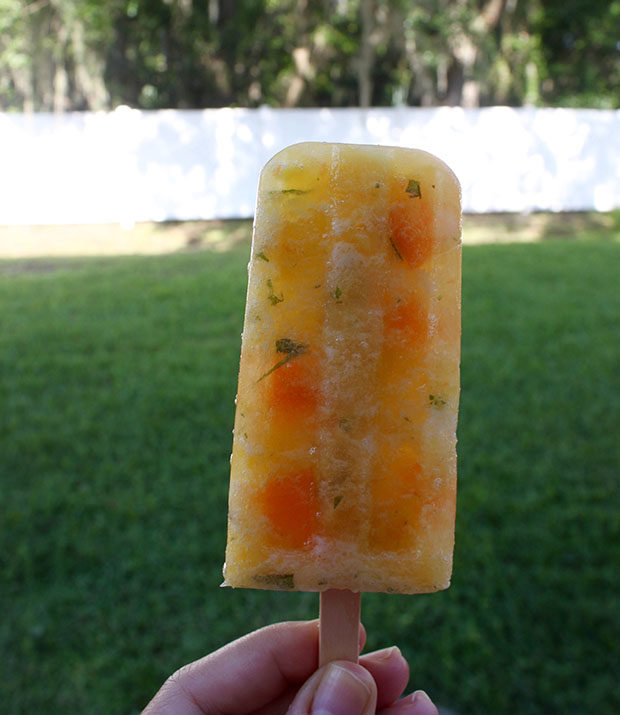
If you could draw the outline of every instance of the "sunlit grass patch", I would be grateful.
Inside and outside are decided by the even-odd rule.
[[[0,699],[6,712],[138,713],[168,673],[250,629],[276,620],[316,616],[316,595],[219,589],[225,540],[229,455],[249,249],[247,240],[224,251],[187,251],[165,256],[34,261],[40,270],[13,270],[18,262],[4,262],[0,284],[0,648],[3,664]],[[371,648],[398,643],[412,662],[412,683],[461,713],[608,713],[620,711],[616,674],[620,653],[620,518],[618,429],[620,424],[620,247],[616,242],[590,240],[464,247],[462,401],[459,429],[459,497],[453,586],[444,593],[421,597],[365,596],[363,614]]]

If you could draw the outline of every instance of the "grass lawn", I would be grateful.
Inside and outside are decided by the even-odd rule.
[[[224,549],[229,458],[248,255],[248,242],[238,241],[219,252],[210,250],[144,257],[54,259],[0,262],[0,660],[0,709],[7,713],[138,713],[171,671],[249,630],[275,620],[315,617],[318,599],[312,594],[219,590]],[[425,687],[437,701],[465,715],[544,715],[575,712],[605,715],[620,712],[617,674],[620,652],[620,245],[618,230],[608,235],[528,244],[472,245],[464,249],[462,409],[459,430],[460,485],[453,587],[440,595],[418,596],[366,595],[362,609],[371,649],[397,642],[412,662],[412,687]]]

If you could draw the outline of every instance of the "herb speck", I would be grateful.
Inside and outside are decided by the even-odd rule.
[[[286,356],[280,360],[257,380],[258,383],[291,360],[305,353],[309,347],[309,345],[302,343],[297,343],[289,338],[283,338],[276,340],[276,352]]]
[[[266,282],[269,290],[268,298],[272,305],[276,305],[279,303],[284,301],[283,292],[277,295],[274,290],[272,280],[268,278]]]
[[[400,260],[404,260],[393,239],[392,235],[389,235],[389,240],[392,247],[397,256]]]
[[[412,198],[421,198],[422,196],[420,182],[414,179],[410,179],[407,186],[405,190],[408,195]]]
[[[253,580],[257,583],[272,587],[278,589],[285,589],[289,590],[294,589],[294,574],[258,574],[253,576]]]

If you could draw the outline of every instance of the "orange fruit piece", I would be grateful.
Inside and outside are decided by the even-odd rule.
[[[380,551],[397,551],[407,547],[411,538],[411,533],[418,530],[421,511],[428,496],[422,480],[422,468],[415,450],[404,446],[395,456],[384,463],[386,468],[378,475],[371,488],[373,516],[371,520],[370,539],[373,549]]]
[[[422,305],[417,301],[399,302],[384,314],[384,325],[386,336],[392,334],[400,338],[404,338],[410,346],[416,345],[421,346],[425,344],[429,331],[429,319],[427,307]]]
[[[308,417],[316,411],[318,397],[318,391],[314,374],[315,361],[310,355],[304,355],[289,360],[273,371],[269,377],[270,385],[270,403],[278,415],[290,414],[299,417]]]
[[[388,223],[391,243],[400,258],[412,268],[416,268],[422,265],[432,254],[434,241],[433,230],[433,211],[430,204],[419,198],[412,198],[393,205],[390,210]]]
[[[275,474],[267,483],[261,493],[262,511],[271,524],[271,540],[276,547],[291,549],[302,549],[310,547],[312,537],[317,529],[318,495],[315,476],[312,469],[302,469],[288,474]]]

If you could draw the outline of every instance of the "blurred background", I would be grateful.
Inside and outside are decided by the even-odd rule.
[[[620,1],[419,0],[0,0],[0,606],[1,712],[138,713],[171,671],[253,628],[278,620],[316,616],[316,594],[219,590],[225,542],[229,457],[255,189],[260,166],[280,147],[304,139],[398,144],[431,150],[453,166],[464,187],[462,400],[459,427],[459,497],[453,586],[430,596],[367,595],[362,606],[371,649],[398,643],[412,663],[412,687],[424,687],[442,707],[459,714],[620,713],[617,681],[620,640]]]
[[[1,86],[3,110],[47,111],[106,110],[122,104],[145,109],[178,108],[283,106],[290,107],[342,106],[533,105],[616,108],[620,100],[618,31],[620,8],[614,0],[547,2],[536,0],[424,0],[414,3],[401,0],[98,0],[2,0]]]

